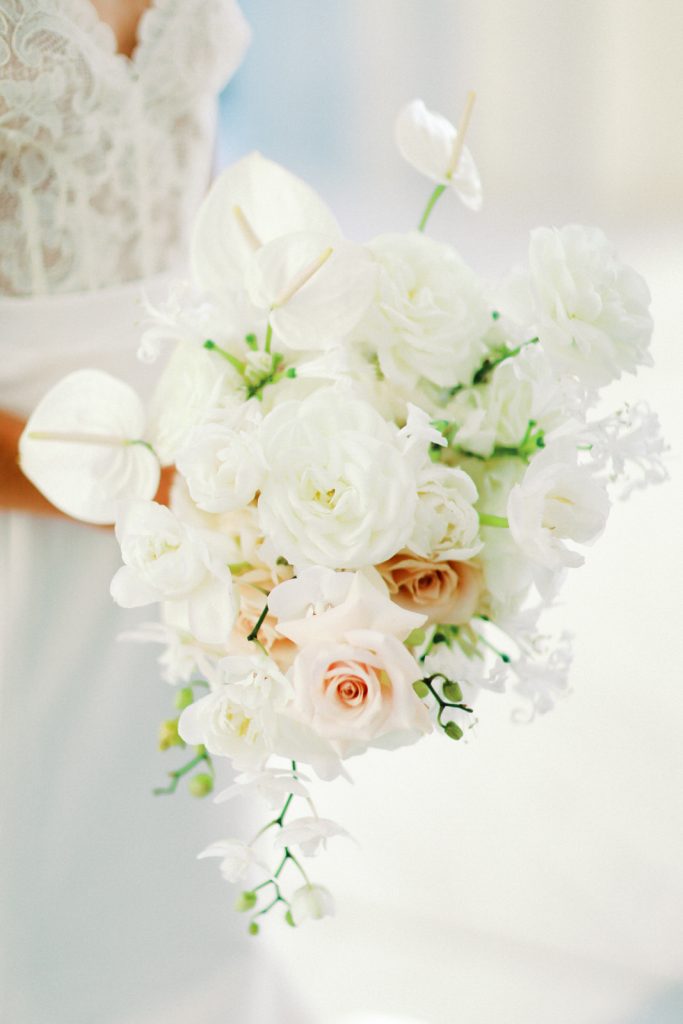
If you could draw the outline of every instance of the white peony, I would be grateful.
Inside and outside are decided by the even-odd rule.
[[[226,642],[232,629],[236,613],[232,579],[228,564],[232,545],[219,534],[186,526],[167,508],[154,502],[137,501],[127,503],[116,524],[116,534],[124,563],[111,582],[111,595],[122,607],[137,607],[160,601],[181,602],[186,608],[190,629],[197,640],[211,645]]]
[[[451,186],[465,205],[474,210],[480,210],[482,203],[482,189],[479,174],[469,149],[463,147],[454,174],[453,159],[458,133],[454,126],[444,117],[427,109],[423,101],[416,99],[409,103],[400,111],[395,124],[395,136],[397,145],[404,159],[420,172],[438,184]]]
[[[483,547],[479,537],[479,518],[474,506],[477,500],[477,489],[471,478],[464,470],[436,463],[428,463],[418,478],[418,497],[414,529],[405,547],[424,558],[436,560],[469,559]]]
[[[366,402],[346,391],[324,388],[301,401],[288,401],[275,408],[265,419],[260,433],[267,468],[258,506],[263,531],[271,540],[275,549],[293,564],[303,566],[314,564],[336,568],[357,568],[380,562],[401,548],[412,530],[416,496],[415,477],[396,443],[397,432]]]
[[[452,247],[435,241],[417,232],[381,236],[368,245],[380,268],[379,288],[376,304],[355,332],[354,338],[366,348],[376,352],[382,372],[389,381],[400,386],[406,395],[414,395],[416,382],[423,380],[438,388],[448,388],[469,383],[488,350],[484,339],[490,323],[490,313],[481,282]]]
[[[589,470],[578,465],[576,449],[570,442],[558,442],[543,451],[533,459],[520,483],[511,488],[507,505],[507,513],[512,537],[523,552],[534,562],[552,571],[567,567],[576,567],[584,563],[584,557],[566,543],[588,543],[596,539],[604,528],[609,510],[609,503],[605,487],[591,476]]]
[[[648,350],[653,324],[649,311],[650,295],[646,283],[637,272],[619,261],[615,250],[600,229],[569,224],[561,229],[537,228],[531,235],[529,254],[531,290],[537,333],[547,354],[561,369],[574,374],[591,387],[599,387],[619,377],[623,371],[635,372],[637,365],[651,365],[652,361]]]

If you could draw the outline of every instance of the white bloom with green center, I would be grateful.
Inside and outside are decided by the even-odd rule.
[[[186,444],[177,457],[177,468],[186,480],[191,497],[201,510],[212,513],[220,513],[245,507],[252,501],[261,484],[263,473],[263,464],[255,433],[255,417],[249,417],[249,406],[244,406],[237,413],[227,414],[219,420],[202,424],[191,431]]]
[[[381,268],[376,303],[354,333],[354,340],[367,350],[376,354],[382,374],[409,398],[414,396],[416,383],[422,380],[437,388],[449,388],[470,383],[473,375],[483,362],[488,348],[485,338],[490,326],[490,312],[482,282],[452,247],[435,241],[417,232],[380,236],[367,246]]]
[[[266,470],[258,506],[262,528],[276,550],[295,566],[319,565],[334,568],[360,568],[382,562],[402,547],[412,531],[417,496],[414,472],[401,453],[397,439],[398,431],[381,417],[369,403],[342,389],[322,388],[301,401],[288,401],[275,408],[265,419],[260,432]]]

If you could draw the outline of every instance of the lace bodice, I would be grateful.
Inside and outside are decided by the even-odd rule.
[[[208,183],[211,166],[216,95],[241,60],[250,33],[235,0],[153,0],[139,22],[137,46],[131,58],[117,53],[114,33],[99,17],[89,0],[0,0],[0,295],[31,295],[94,289],[142,278],[173,268],[183,256],[192,217]]]

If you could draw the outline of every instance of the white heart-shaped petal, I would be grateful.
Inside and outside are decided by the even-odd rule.
[[[336,220],[329,208],[308,185],[279,165],[253,152],[225,170],[214,182],[197,215],[192,238],[190,259],[193,277],[200,288],[216,295],[242,286],[244,271],[259,242],[265,244],[282,235],[299,231],[316,231],[333,238],[339,237],[341,233]],[[256,238],[250,241],[251,232]]]
[[[30,417],[19,443],[19,460],[23,472],[54,506],[69,516],[94,524],[114,523],[121,500],[153,498],[159,485],[160,467],[156,455],[141,441],[145,435],[145,413],[141,400],[127,384],[101,371],[88,369],[74,372],[57,383],[43,398]]]
[[[377,266],[368,252],[361,246],[317,232],[298,232],[278,238],[263,246],[251,259],[246,273],[245,286],[252,302],[258,307],[271,310],[270,321],[277,339],[291,349],[300,350],[322,349],[343,338],[355,327],[367,310],[375,294],[377,278]]]

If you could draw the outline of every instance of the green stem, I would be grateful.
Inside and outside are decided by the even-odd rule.
[[[266,603],[254,627],[247,637],[247,640],[252,642],[257,640],[258,633],[268,613],[268,604]]]
[[[480,525],[501,528],[509,528],[509,522],[506,517],[483,513],[479,513],[479,519]]]
[[[169,773],[171,781],[167,787],[158,787],[153,790],[154,795],[160,795],[173,794],[176,790],[181,778],[203,761],[209,761],[208,754],[204,751],[197,755],[185,765],[180,768],[170,772]]]
[[[271,346],[273,331],[272,326],[270,322],[268,322],[266,330],[265,341],[265,352],[270,354],[271,350]]]
[[[477,385],[485,382],[495,368],[503,362],[519,354],[523,348],[539,342],[539,338],[535,337],[511,349],[506,349],[495,358],[486,360],[473,376],[472,384]]]
[[[428,201],[418,226],[418,231],[423,232],[425,229],[427,222],[436,203],[441,196],[446,190],[447,186],[439,183],[433,191]]]
[[[232,367],[243,377],[247,369],[246,364],[209,339],[205,341],[203,347],[209,351],[214,351],[220,355],[229,362]]]

